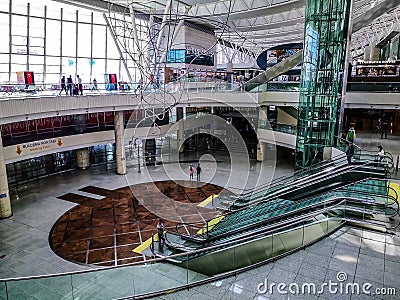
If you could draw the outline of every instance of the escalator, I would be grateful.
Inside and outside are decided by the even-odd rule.
[[[377,158],[375,154],[367,151],[359,152],[355,157],[350,165],[348,164],[347,157],[343,154],[334,159],[317,164],[308,169],[298,171],[292,175],[281,177],[269,183],[252,190],[243,192],[237,196],[220,195],[222,203],[228,205],[230,210],[233,210],[251,205],[260,201],[264,201],[274,199],[278,197],[286,199],[295,200],[300,199],[335,188],[348,183],[358,181],[367,178],[387,178],[394,172],[393,158],[388,152],[382,161],[376,162]]]
[[[393,223],[389,217],[399,215],[398,194],[387,185],[388,178],[393,170],[393,161],[389,153],[382,161],[376,162],[373,153],[359,151],[352,163],[348,164],[346,157],[341,157],[315,165],[312,169],[298,171],[293,175],[283,177],[253,191],[245,191],[231,202],[230,208],[216,218],[200,223],[182,223],[177,225],[175,231],[166,233],[167,249],[160,252],[152,246],[154,256],[174,256],[169,260],[176,264],[187,264],[190,269],[209,275],[228,271],[291,253],[312,243],[326,236],[346,223],[387,231],[399,225]]]
[[[250,91],[262,84],[263,84],[284,73],[285,73],[298,65],[302,62],[302,56],[303,52],[302,50],[284,60],[255,77],[248,81],[245,86],[245,91]]]
[[[294,106],[281,106],[277,109],[280,109],[285,112],[290,116],[297,122],[298,116],[298,108]]]
[[[258,203],[257,205],[233,212],[228,213],[215,224],[211,221],[202,229],[194,224],[179,224],[176,233],[167,233],[168,247],[172,253],[191,253],[186,256],[181,256],[179,260],[174,260],[175,264],[186,263],[190,269],[209,275],[224,272],[288,253],[318,240],[341,226],[346,222],[355,224],[388,230],[399,224],[391,224],[384,220],[399,214],[399,204],[396,197],[389,196],[389,188],[386,184],[386,180],[372,179],[366,179],[300,201],[293,201],[281,199]],[[198,233],[194,234],[187,234],[194,229]]]

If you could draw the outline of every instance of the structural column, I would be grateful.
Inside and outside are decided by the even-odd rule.
[[[124,144],[124,115],[123,111],[120,111],[115,113],[114,120],[115,146],[116,152],[116,156],[117,174],[121,175],[125,175],[126,173],[126,162]]]
[[[233,64],[230,60],[228,63],[227,61],[227,72],[233,72]]]
[[[263,142],[259,142],[257,145],[257,161],[262,162],[265,160],[266,156],[266,144]]]
[[[370,61],[371,50],[371,46],[365,46],[364,51],[363,60],[366,61]]]
[[[370,55],[369,60],[372,61],[378,61],[380,58],[380,48],[374,44],[373,44],[369,47],[371,48],[370,53]]]
[[[176,110],[178,126],[177,137],[177,142],[178,150],[179,152],[183,152],[184,148],[183,144],[184,140],[184,120],[183,122],[184,116],[184,112],[183,107],[177,107]]]
[[[3,152],[3,147],[1,133],[0,131],[0,219],[9,217],[12,215],[10,199],[9,192],[7,176],[5,162]]]
[[[90,166],[89,152],[88,148],[81,148],[83,149],[79,149],[75,150],[76,158],[76,164],[77,168],[83,169],[83,170]]]
[[[298,128],[296,144],[296,164],[297,168],[307,167],[322,160],[324,147],[332,147],[335,142],[335,136],[340,130],[344,107],[342,103],[345,91],[346,82],[348,49],[350,28],[349,24],[352,0],[306,0],[305,33],[299,103]]]

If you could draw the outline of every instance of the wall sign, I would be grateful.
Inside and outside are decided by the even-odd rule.
[[[56,147],[61,147],[63,143],[62,142],[62,138],[52,138],[50,139],[46,139],[44,140],[31,142],[17,145],[16,148],[16,153],[20,156],[23,152],[27,153],[32,152],[38,152],[47,150],[52,149]]]

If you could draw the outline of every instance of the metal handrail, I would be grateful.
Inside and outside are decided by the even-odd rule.
[[[205,248],[184,253],[185,254],[175,254],[170,256],[150,259],[145,262],[136,262],[118,266],[103,267],[92,270],[85,270],[55,274],[51,274],[36,276],[32,276],[16,278],[0,279],[0,282],[4,282],[35,279],[65,276],[70,276],[87,273],[100,272],[107,270],[114,269],[124,268],[132,266],[144,265],[144,264],[161,262],[183,256],[186,257],[206,251],[210,251],[221,248],[221,246],[225,246],[227,248],[238,243],[244,243],[253,240],[265,237],[268,233],[262,232],[261,233],[257,233],[249,237],[245,237],[235,241],[230,241],[223,244],[210,246]],[[302,224],[304,231],[306,227],[330,221],[338,220],[343,222],[348,221],[344,218],[327,217],[311,222],[309,222],[305,225],[303,220],[298,221],[297,224]],[[203,280],[199,280],[196,284],[209,282],[209,281],[225,277],[231,274],[235,274],[239,270],[243,271],[252,267],[254,265],[233,270],[226,273],[217,275]],[[320,237],[311,242],[306,243],[302,242],[301,246],[287,252],[289,253],[307,246],[315,242],[328,235],[330,232],[329,230]],[[289,224],[280,228],[282,229],[279,233],[289,231],[294,224]],[[254,264],[256,266],[271,260],[273,257],[262,262]],[[155,292],[148,292],[141,295],[147,295],[153,293],[158,293],[162,291]],[[273,236],[276,232],[272,229],[269,234]],[[280,257],[285,254],[279,254],[273,258]],[[182,287],[188,286],[191,284],[183,284]]]
[[[248,230],[252,228],[258,228],[266,223],[270,223],[276,220],[283,219],[283,223],[288,222],[293,226],[292,219],[285,219],[288,215],[292,215],[300,212],[305,210],[309,210],[315,208],[324,204],[324,211],[318,210],[317,213],[311,211],[311,215],[317,215],[323,213],[329,212],[329,211],[339,207],[344,204],[346,209],[348,197],[340,196],[333,195],[332,197],[328,198],[321,202],[315,203],[312,205],[304,207],[279,215],[267,220],[262,220],[245,226],[241,229],[239,233]],[[198,242],[202,243],[208,241],[206,242],[210,242],[213,240],[219,239],[232,234],[231,232],[226,232],[210,239],[205,240],[198,237],[185,237],[194,242]],[[299,218],[303,219],[310,216],[310,213],[306,213],[294,218],[296,221]],[[353,211],[363,212],[365,215],[365,212],[372,213],[367,208],[363,211],[352,208]],[[270,226],[274,227],[282,225],[282,221],[277,223],[274,223]],[[337,203],[332,206],[325,207],[328,203]],[[371,204],[378,204],[375,202],[371,201]],[[253,232],[247,233],[252,236]],[[392,216],[396,215],[397,211],[392,215]],[[396,227],[392,227],[388,229],[392,229]],[[330,191],[325,194],[331,193]],[[356,198],[351,200],[357,200]],[[181,248],[181,252],[182,250],[185,248]],[[301,202],[308,201],[305,200]],[[357,219],[353,221],[358,221]],[[376,223],[372,225],[377,225]],[[364,215],[363,218],[365,220]]]
[[[285,175],[273,180],[270,182],[263,184],[259,186],[255,189],[240,189],[235,187],[229,186],[225,188],[229,189],[233,189],[242,190],[241,197],[246,197],[246,194],[253,194],[259,190],[260,190],[267,186],[270,188],[276,183],[280,183],[284,180],[293,178],[294,180],[297,175],[303,175],[301,174],[309,175],[309,173],[314,174],[319,170],[326,167],[329,167],[329,165],[335,165],[342,160],[344,166],[348,164],[345,154],[339,154],[331,159],[320,162],[316,164],[309,168],[305,169],[298,170],[292,174]],[[376,157],[375,155],[369,154],[365,154],[371,157]],[[361,150],[357,145],[357,147]]]
[[[328,162],[333,162],[333,165],[331,166],[336,166],[335,162],[336,163],[342,158],[343,163],[342,166],[347,166],[348,164],[347,160],[345,160],[344,156],[340,155],[341,156],[337,159]],[[317,168],[312,170],[314,171],[310,174],[306,174],[306,176],[308,175],[313,176],[318,173],[319,168],[317,166]],[[368,160],[362,165],[375,164],[376,164],[376,161],[374,160]],[[277,179],[271,182],[272,183],[273,182],[280,183],[280,178]],[[371,155],[367,154],[366,156],[371,157],[375,159],[376,157],[375,155]],[[295,176],[286,176],[286,178],[291,178],[296,179]],[[243,194],[240,196],[244,198],[247,196]],[[356,167],[354,168],[360,167],[360,165],[355,165]],[[258,188],[258,190],[263,188],[263,186],[260,186],[260,188]],[[304,178],[302,179],[299,180],[309,180]],[[271,189],[271,185],[268,185],[270,189]],[[249,192],[252,194],[254,194],[254,190],[253,192]],[[383,164],[385,162],[382,162],[382,166]],[[364,160],[360,160],[358,161],[362,161]],[[267,185],[266,183],[264,186]]]
[[[242,190],[241,196],[243,196],[247,193],[253,193],[258,190],[260,190],[266,187],[270,187],[274,185],[276,183],[280,183],[284,180],[287,179],[291,179],[303,173],[306,175],[309,175],[308,171],[312,171],[311,175],[312,174],[314,174],[319,168],[326,167],[325,165],[330,165],[330,164],[334,165],[341,159],[342,159],[344,163],[342,164],[347,164],[347,160],[343,154],[339,154],[331,159],[320,162],[312,166],[314,167],[312,168],[298,170],[291,174],[284,175],[273,180],[267,183],[257,186],[257,188],[247,189],[242,189],[230,186],[227,186],[226,189],[233,189]]]
[[[183,255],[185,256],[211,250],[218,248],[222,246],[226,246],[228,247],[233,245],[239,242],[244,242],[250,240],[248,238],[244,238],[239,241],[230,241],[220,245],[215,245],[198,250],[194,250],[190,252],[183,254],[174,254],[167,257],[155,258],[144,261],[138,262],[134,262],[122,265],[115,266],[97,267],[95,269],[87,270],[82,270],[69,272],[65,272],[54,274],[50,274],[29,276],[25,276],[14,278],[10,278],[0,279],[0,282],[15,281],[30,279],[37,279],[55,277],[70,275],[82,274],[87,273],[100,272],[105,270],[122,268],[130,266],[145,265],[150,263],[161,262],[166,260],[170,258],[174,258],[179,257]],[[257,238],[265,234],[260,234],[249,238],[252,238]],[[309,224],[314,224],[320,223],[320,220]]]
[[[319,195],[316,197],[321,197],[322,195],[331,194],[337,192],[341,192],[346,191],[345,189],[352,186],[362,183],[371,179],[362,179],[362,180],[339,187],[336,188],[331,191],[326,192]],[[397,204],[397,209],[391,208],[396,212],[392,215],[399,214],[399,204],[396,197],[389,196],[388,192],[387,191],[386,195],[374,194],[383,197],[388,198],[392,198],[393,202]],[[249,207],[251,206],[246,206],[246,207],[239,209],[232,213],[234,213],[244,210],[251,208]],[[363,192],[357,191],[347,191],[350,193],[359,194],[363,194]],[[306,201],[312,198],[315,198],[315,196],[311,196],[304,199],[300,202]],[[252,207],[264,202],[268,202],[268,200],[266,201],[261,201],[257,203],[255,203]],[[391,204],[387,203],[386,206],[390,206],[394,203]],[[370,203],[375,203],[377,202],[370,201]],[[286,206],[283,206],[279,209],[282,209]],[[373,179],[376,180],[382,180],[380,179]],[[376,204],[380,204],[382,203],[378,203]]]
[[[356,195],[363,194],[363,192],[357,191],[346,191],[346,188],[362,183],[368,179],[362,179],[355,183],[351,183],[319,195],[316,197],[322,197],[325,195],[333,195],[332,199],[340,198],[344,197],[347,201],[352,200],[356,202],[360,202],[360,199],[355,197],[343,196],[338,197],[333,193],[342,192],[347,192],[352,193]],[[361,199],[362,203],[366,203],[370,205],[383,205],[386,207],[392,205],[388,203],[384,203],[373,201],[367,199]],[[289,212],[275,217],[268,220],[269,221],[279,217],[284,217],[288,214],[291,214],[300,211],[297,209]],[[259,221],[250,225],[244,227],[239,231],[245,231],[249,227],[259,226]],[[201,239],[193,237],[189,239],[200,241],[203,240],[203,241],[207,240],[208,236],[206,238],[204,233],[200,235],[204,237]],[[390,207],[393,211],[392,216],[399,214],[399,208],[394,208]],[[308,209],[325,202],[325,201],[309,206],[299,209],[301,210]],[[315,198],[315,195],[310,197],[306,198],[302,201],[296,203],[301,203]],[[389,195],[374,194],[374,195],[387,198]],[[293,205],[294,204],[289,204],[279,208],[280,210],[286,207]],[[397,201],[393,201],[396,202],[398,207],[399,205]],[[243,210],[250,208],[248,207],[242,209]],[[206,225],[208,229],[208,221]],[[262,220],[261,223],[265,223]]]
[[[360,165],[350,165],[346,164],[344,169],[340,170],[341,169],[337,170],[337,172],[329,174],[327,177],[321,178],[319,173],[310,175],[312,176],[305,177],[299,178],[301,179],[295,183],[299,184],[303,181],[305,181],[306,185],[300,187],[296,187],[296,189],[304,188],[306,186],[317,183],[321,183],[327,179],[338,176],[353,170],[355,171],[362,166],[368,166],[372,163],[370,161],[366,161]],[[246,206],[256,203],[261,202],[264,200],[259,201],[258,199],[261,197],[265,197],[265,195],[260,196],[245,203]],[[276,198],[279,198],[279,192],[283,192],[282,191],[281,189],[280,191],[274,192]],[[310,178],[311,179],[316,176],[318,176],[318,180],[310,182]],[[286,190],[290,188],[292,192],[293,191],[293,187],[288,187],[284,189]],[[372,172],[369,174],[373,174]]]

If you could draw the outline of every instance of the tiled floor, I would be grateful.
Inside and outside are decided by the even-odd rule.
[[[60,256],[76,263],[91,264],[102,266],[109,266],[118,265],[147,260],[147,256],[131,251],[155,234],[158,220],[157,210],[166,210],[173,206],[176,211],[169,210],[169,217],[164,224],[166,231],[174,231],[177,225],[186,219],[190,222],[207,220],[216,216],[220,211],[197,206],[201,202],[213,194],[217,195],[223,189],[209,183],[205,184],[197,181],[160,181],[153,183],[141,183],[133,186],[110,190],[93,186],[86,186],[78,192],[84,191],[85,195],[75,192],[70,192],[57,198],[79,204],[60,217],[54,225],[50,234],[49,242],[53,250]],[[130,188],[136,191],[133,197]]]
[[[275,287],[274,293],[259,293],[257,287],[266,280],[270,283],[283,283],[291,284],[312,283],[318,286],[331,280],[337,284],[337,272],[346,272],[347,280],[343,283],[371,283],[371,291],[378,287],[394,287],[400,294],[400,235],[379,234],[354,228],[344,227],[329,237],[307,248],[289,256],[232,277],[186,290],[157,297],[163,299],[316,299],[399,299],[399,296],[356,295],[325,293],[321,295],[304,295],[279,294]],[[177,166],[169,166],[170,170],[166,174],[159,165],[148,169],[139,174],[134,167],[129,167],[127,176],[117,176],[114,172],[100,167],[96,169],[80,170],[45,179],[20,187],[19,200],[13,200],[13,217],[0,221],[0,255],[5,255],[0,261],[0,278],[27,276],[92,269],[94,266],[79,265],[65,260],[54,254],[49,247],[48,238],[51,227],[61,215],[77,204],[57,198],[61,195],[78,190],[90,185],[112,190],[126,186],[128,182],[146,182],[167,179],[172,176],[176,179],[187,179]],[[93,275],[88,274],[76,275],[64,283],[58,282],[58,289],[52,290],[54,284],[39,282],[49,287],[46,295],[40,294],[33,283],[27,287],[16,281],[8,290],[14,291],[12,299],[73,299],[67,287],[74,283],[74,299],[110,299],[129,295],[133,290],[137,293],[176,286],[188,279],[191,283],[204,276],[167,264],[156,264],[138,268],[125,268]],[[244,177],[248,178],[248,185],[254,184],[259,177],[260,164],[253,163],[238,170],[231,170],[229,164],[222,157],[215,170],[212,165],[203,164],[204,178],[208,178],[215,184],[225,186],[229,174],[234,174],[232,182],[241,185]],[[291,171],[291,166],[280,163],[276,169],[266,163],[262,178],[278,177]],[[126,274],[135,275],[135,282],[128,281]],[[0,300],[4,291],[0,284]],[[390,144],[385,149],[389,151]]]

